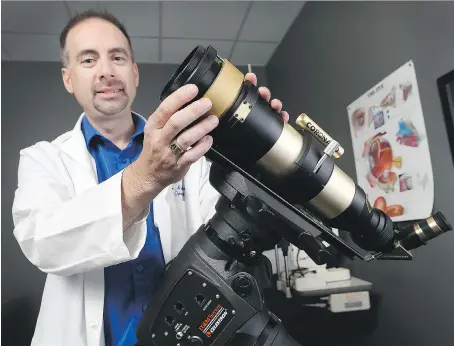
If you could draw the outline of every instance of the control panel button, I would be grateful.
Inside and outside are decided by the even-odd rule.
[[[191,345],[203,345],[203,340],[196,336],[194,336],[190,338],[189,343]]]
[[[253,287],[253,283],[252,282],[248,277],[244,275],[241,275],[236,278],[235,279],[232,284],[232,287],[235,292],[242,297],[246,297],[250,295],[252,291]]]

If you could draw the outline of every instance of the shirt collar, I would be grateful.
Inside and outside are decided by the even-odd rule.
[[[93,140],[97,138],[102,139],[104,142],[109,140],[103,136],[99,131],[94,128],[88,120],[85,114],[84,114],[81,125],[83,134],[84,134],[86,145],[89,147]],[[135,132],[131,135],[130,140],[134,140],[144,133],[145,121],[143,118],[132,112],[133,121],[135,125]]]

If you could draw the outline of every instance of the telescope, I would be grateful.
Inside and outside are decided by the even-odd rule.
[[[366,261],[383,260],[412,260],[412,251],[452,228],[440,211],[427,218],[402,226],[393,222],[387,214],[371,206],[363,189],[336,165],[335,161],[343,155],[344,149],[306,114],[299,114],[294,127],[284,121],[268,102],[260,97],[257,87],[244,79],[244,75],[228,60],[219,56],[213,47],[196,46],[187,56],[165,86],[161,94],[161,101],[185,84],[196,84],[199,92],[192,102],[203,97],[212,100],[211,112],[219,118],[219,126],[212,131],[213,145],[205,157],[211,162],[210,183],[220,194],[214,216],[193,234],[178,254],[167,266],[162,278],[139,323],[136,333],[138,340],[137,346],[198,345],[273,345],[294,346],[299,345],[286,331],[280,320],[267,307],[263,297],[263,289],[269,286],[271,274],[270,263],[263,254],[284,239],[307,253],[316,264],[336,265],[336,253]],[[252,185],[258,191],[273,198],[280,208],[272,208],[260,194],[251,192]],[[354,244],[349,243],[334,233],[332,227],[347,232]],[[289,213],[297,217],[289,219]]]

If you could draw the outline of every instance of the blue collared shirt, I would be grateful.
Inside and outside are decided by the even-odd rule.
[[[135,332],[143,311],[151,296],[154,286],[163,270],[164,262],[159,233],[153,222],[153,208],[150,204],[150,213],[147,219],[147,236],[145,244],[137,259],[104,268],[105,282],[104,327],[106,346],[133,346],[137,341]],[[88,150],[95,160],[99,184],[125,168],[138,157],[142,149],[145,120],[132,112],[132,114],[136,129],[127,147],[121,150],[110,141],[99,133],[89,122],[85,115],[82,121],[82,129]]]

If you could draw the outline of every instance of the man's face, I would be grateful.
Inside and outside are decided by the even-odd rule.
[[[137,64],[133,62],[128,42],[126,38],[120,30],[112,24],[104,20],[93,18],[78,24],[69,31],[66,42],[67,67],[62,69],[63,78],[66,89],[73,94],[86,113],[93,117],[103,117],[116,115],[125,110],[129,112],[133,101],[135,97],[139,79]]]

